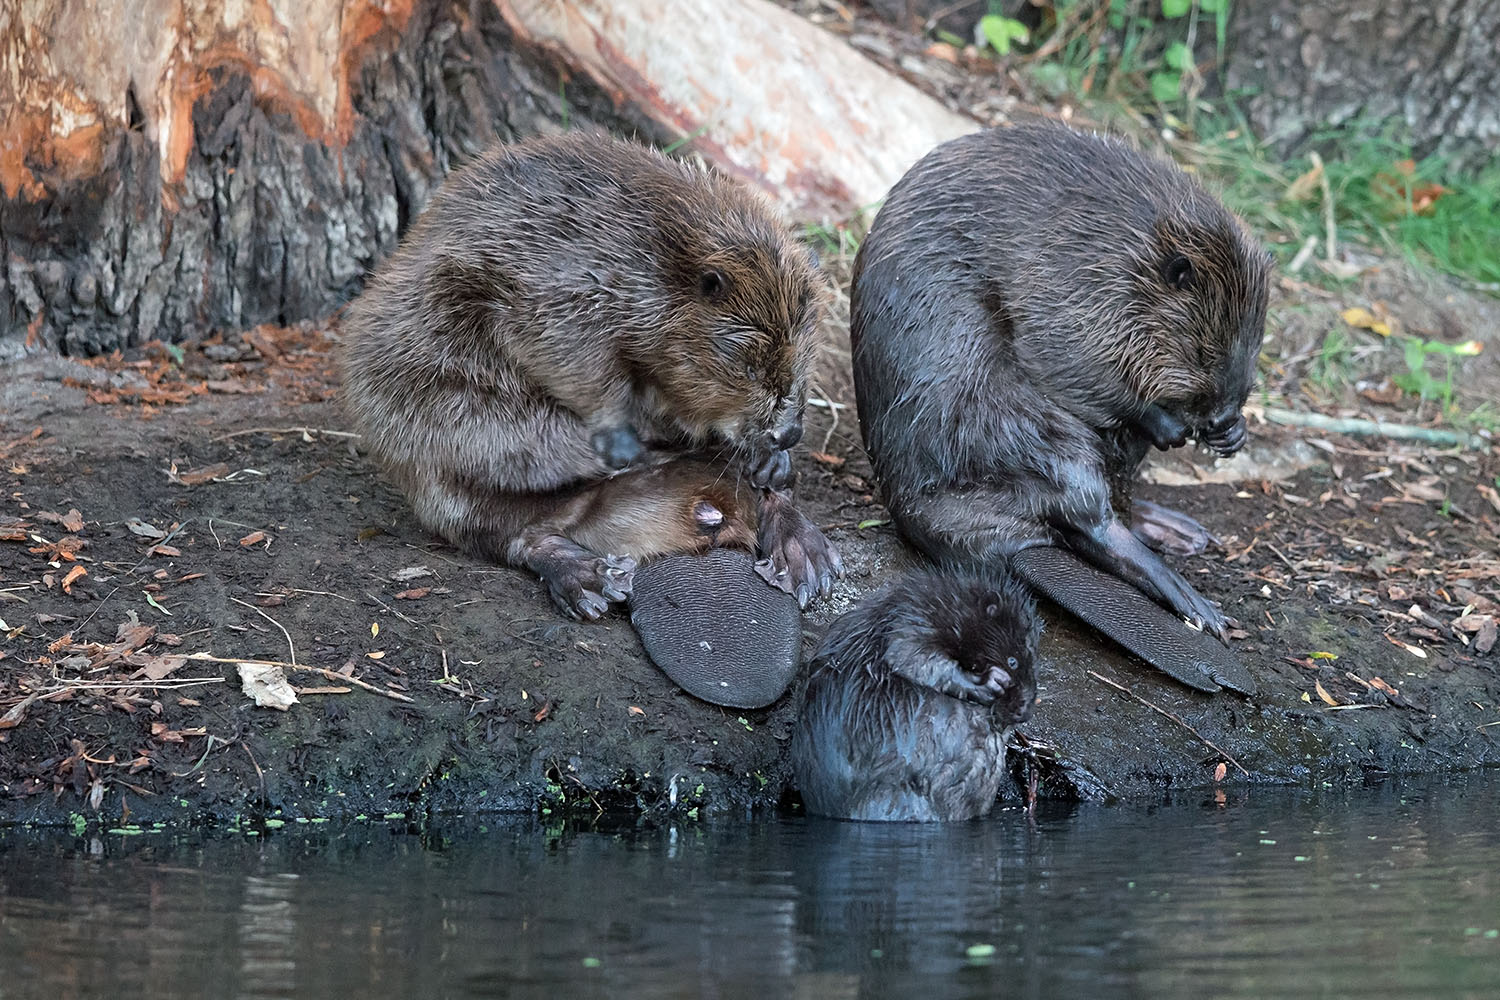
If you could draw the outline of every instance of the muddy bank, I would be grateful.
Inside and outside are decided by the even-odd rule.
[[[39,358],[13,366],[0,398],[6,422],[0,440],[0,714],[13,723],[0,730],[0,821],[109,823],[307,819],[440,812],[598,810],[731,812],[783,803],[789,790],[785,751],[801,689],[764,711],[710,707],[681,692],[648,662],[624,618],[583,625],[562,619],[529,575],[472,561],[420,530],[356,450],[335,401],[325,338],[316,332],[263,331],[242,347],[175,348],[108,365]],[[1378,451],[1337,438],[1298,448],[1292,431],[1258,426],[1255,454],[1315,461],[1280,483],[1275,463],[1239,472],[1251,482],[1143,486],[1141,495],[1189,511],[1219,534],[1224,547],[1181,563],[1192,581],[1240,620],[1235,646],[1261,689],[1258,698],[1197,695],[1097,641],[1048,607],[1039,708],[1013,761],[1018,798],[1034,773],[1043,798],[1150,798],[1165,788],[1266,783],[1342,785],[1386,773],[1445,772],[1500,764],[1500,655],[1481,653],[1500,592],[1493,455]],[[842,550],[850,571],[835,597],[806,618],[808,650],[835,614],[906,562],[871,493],[850,410],[832,427],[827,408],[811,410],[801,472],[803,502]],[[253,707],[233,664],[245,657],[321,668],[291,673],[300,701],[285,712]],[[1155,478],[1176,483],[1206,474],[1175,463]]]

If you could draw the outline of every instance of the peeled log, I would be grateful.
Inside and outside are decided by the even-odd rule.
[[[688,140],[688,148],[767,191],[797,218],[839,220],[880,199],[913,163],[938,143],[976,129],[974,121],[956,114],[807,21],[763,0],[496,0],[516,35],[544,48],[614,97]]]
[[[938,141],[973,127],[812,26],[759,0],[591,3],[557,0],[333,0],[229,4],[216,0],[14,0],[0,8],[0,360],[36,350],[91,354],[157,339],[173,341],[327,316],[352,296],[446,172],[493,141],[567,127],[602,127],[659,142],[696,134],[693,149],[764,188],[803,216],[845,215],[878,198],[912,161]]]

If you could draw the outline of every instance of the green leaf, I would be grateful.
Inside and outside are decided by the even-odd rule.
[[[1181,42],[1175,42],[1168,46],[1163,55],[1163,59],[1166,65],[1174,70],[1183,71],[1189,68],[1193,62],[1192,53],[1187,45]]]
[[[1161,0],[1161,6],[1164,17],[1168,19],[1173,19],[1181,17],[1187,14],[1191,8],[1191,0]]]
[[[142,591],[145,598],[149,605],[167,615],[172,617],[172,613],[154,599],[154,597],[148,592]]]
[[[1227,0],[1200,0],[1199,7],[1202,12],[1217,14],[1227,10]]]
[[[1012,42],[1024,44],[1029,41],[1029,31],[1025,25],[1016,20],[996,15],[987,15],[982,17],[979,24],[981,32],[989,45],[1001,56],[1009,53]]]
[[[885,519],[868,519],[862,521],[857,524],[857,529],[862,531],[871,528],[882,526],[891,523]]]
[[[1177,100],[1180,94],[1181,73],[1176,72],[1160,72],[1150,75],[1150,86],[1153,98],[1162,104]]]
[[[1404,346],[1404,360],[1410,372],[1425,372],[1426,353],[1422,339],[1413,337],[1406,339]]]

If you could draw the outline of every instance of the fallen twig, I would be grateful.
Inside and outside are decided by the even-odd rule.
[[[295,651],[292,639],[288,631],[277,621],[263,610],[237,598],[230,598],[233,602],[251,609],[265,618],[282,631],[288,643],[292,667],[296,667]]]
[[[329,429],[299,426],[277,428],[273,427],[255,427],[229,433],[212,438],[210,442],[217,442],[258,433],[281,434],[300,433],[310,440],[311,435],[318,434],[334,437],[357,439],[362,435],[352,432],[346,432]]]
[[[334,681],[352,684],[374,693],[402,702],[413,703],[414,699],[400,693],[381,688],[355,677],[326,668],[266,659],[241,657],[233,658],[220,657],[205,653],[187,654],[186,659],[235,664],[245,663],[274,666],[300,671],[316,673]]]
[[[1458,446],[1478,450],[1486,450],[1491,447],[1491,442],[1480,435],[1377,420],[1332,417],[1322,414],[1289,410],[1267,406],[1263,411],[1265,419],[1270,422],[1284,425],[1305,427],[1332,432],[1363,436],[1381,436],[1392,439],[1411,440],[1442,446]]]
[[[1092,670],[1087,670],[1089,675],[1099,681],[1131,697],[1138,702],[1178,724],[1191,733],[1201,742],[1218,753],[1228,762],[1234,766],[1246,777],[1250,777],[1250,772],[1226,751],[1212,742],[1175,714],[1158,706],[1137,694],[1130,689]]]

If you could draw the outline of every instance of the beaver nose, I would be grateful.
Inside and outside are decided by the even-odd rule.
[[[771,440],[775,448],[779,450],[788,450],[797,444],[803,436],[803,426],[800,419],[796,419],[773,432]]]

